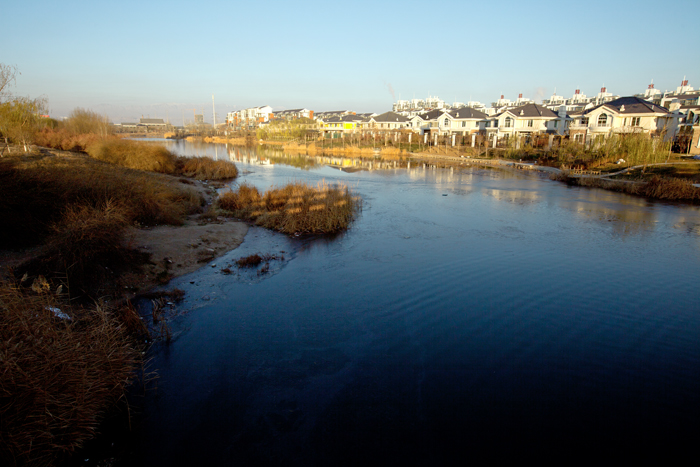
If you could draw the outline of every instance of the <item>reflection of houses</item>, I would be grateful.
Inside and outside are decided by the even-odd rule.
[[[615,133],[639,133],[656,134],[665,131],[667,139],[673,137],[676,129],[677,115],[671,113],[666,109],[638,97],[632,96],[628,97],[622,97],[606,103],[586,110],[574,116],[574,122],[570,127],[570,135],[572,139],[586,143],[597,136],[605,136]]]

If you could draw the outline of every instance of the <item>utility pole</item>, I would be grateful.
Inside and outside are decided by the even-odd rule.
[[[214,95],[212,93],[213,116],[213,123],[214,131],[216,131],[216,116],[214,99]]]

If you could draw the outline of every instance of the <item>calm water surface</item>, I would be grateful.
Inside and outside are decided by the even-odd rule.
[[[345,183],[364,199],[364,210],[348,232],[334,238],[293,238],[252,227],[242,246],[199,271],[172,283],[188,292],[173,326],[178,336],[169,346],[155,347],[152,366],[159,371],[158,389],[147,393],[136,456],[144,465],[350,465],[376,461],[389,465],[429,465],[527,456],[572,459],[584,454],[675,453],[695,446],[700,434],[700,323],[697,284],[700,277],[700,212],[697,207],[666,204],[599,190],[572,188],[536,175],[479,168],[434,169],[413,163],[410,168],[347,172],[328,167],[321,159],[302,168],[272,163],[276,154],[210,145],[197,148],[179,143],[179,152],[236,159],[244,181],[263,189],[293,181]],[[219,269],[255,251],[285,257],[271,263],[269,274],[239,271],[224,276]]]

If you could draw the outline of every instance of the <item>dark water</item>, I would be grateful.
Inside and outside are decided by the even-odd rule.
[[[364,210],[348,232],[335,238],[292,238],[251,227],[243,246],[198,272],[173,282],[188,293],[173,326],[178,333],[173,344],[154,348],[152,366],[159,371],[157,388],[146,395],[133,462],[151,465],[360,465],[374,461],[386,465],[436,465],[528,458],[566,460],[584,457],[674,455],[691,450],[700,438],[700,309],[697,285],[700,277],[700,211],[695,207],[657,203],[605,191],[569,187],[538,176],[479,168],[445,169],[416,168],[348,173],[315,163],[304,169],[267,163],[262,155],[233,152],[245,180],[263,189],[295,180],[343,182],[364,198]],[[224,276],[219,269],[254,251],[285,257],[272,263],[266,275],[243,271]]]

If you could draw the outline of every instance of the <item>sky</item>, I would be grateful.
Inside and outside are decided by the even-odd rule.
[[[213,121],[213,94],[217,121],[224,121],[227,112],[254,106],[270,105],[275,110],[298,108],[384,113],[396,100],[437,96],[449,103],[474,100],[489,105],[501,96],[515,101],[519,94],[539,102],[555,93],[569,98],[577,88],[590,97],[598,93],[603,85],[614,94],[623,96],[643,92],[652,79],[658,90],[676,90],[685,76],[694,88],[700,87],[700,50],[696,32],[700,9],[699,0],[617,2],[592,0],[583,2],[547,1],[364,1],[342,2],[308,1],[296,2],[269,0],[264,2],[125,0],[119,2],[3,0],[2,17],[16,19],[3,22],[0,32],[0,63],[16,66],[19,72],[13,91],[17,95],[48,98],[50,116],[61,119],[79,106],[108,116],[115,123],[136,121],[141,117],[166,118],[176,125],[193,120],[193,113],[204,113],[205,121]]]

